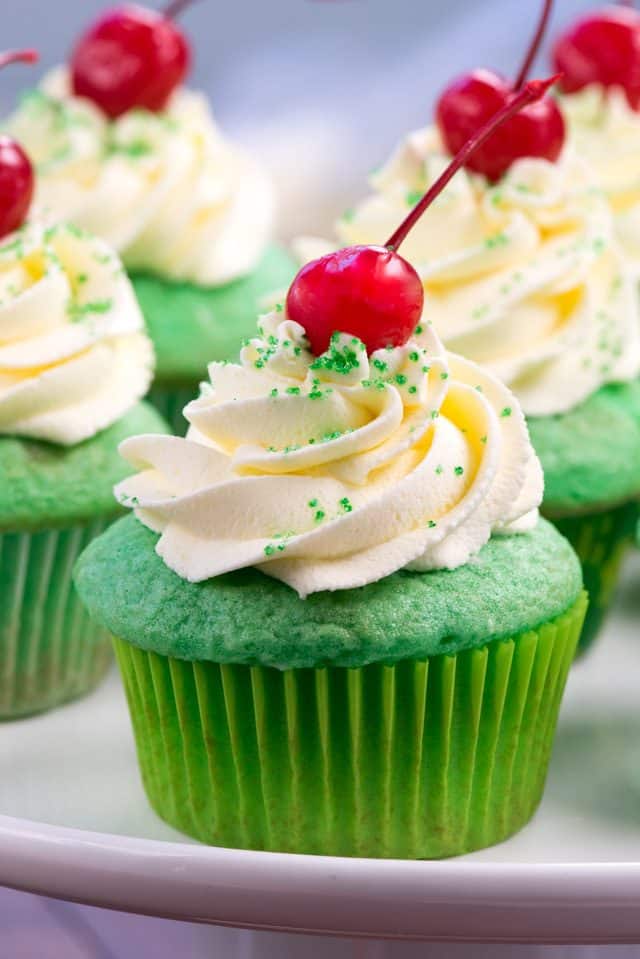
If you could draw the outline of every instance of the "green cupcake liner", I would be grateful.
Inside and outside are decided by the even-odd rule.
[[[573,546],[582,564],[584,584],[589,596],[589,605],[578,649],[580,655],[591,646],[602,628],[613,599],[625,553],[633,541],[634,531],[638,516],[638,502],[630,501],[620,506],[604,511],[552,519],[554,524]]]
[[[11,719],[45,710],[87,693],[100,681],[112,660],[109,637],[105,631],[93,623],[77,596],[72,580],[72,569],[77,558],[88,543],[108,525],[101,519],[95,522],[58,530],[0,533],[0,719]]]
[[[183,415],[183,408],[198,395],[198,383],[194,381],[191,386],[175,387],[154,384],[146,398],[161,414],[169,424],[172,431],[175,435],[182,436],[186,434],[189,425]]]
[[[304,853],[374,857],[431,858],[451,856],[498,843],[521,828],[534,813],[542,794],[562,694],[586,610],[586,593],[565,614],[537,630],[460,653],[392,665],[374,664],[357,669],[338,667],[290,670],[178,660],[141,650],[118,639],[114,641],[130,708],[142,777],[151,805],[169,824],[206,843],[233,847]]]

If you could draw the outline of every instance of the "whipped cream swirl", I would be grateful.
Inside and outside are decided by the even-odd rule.
[[[633,269],[640,275],[640,165],[638,161],[640,154],[640,114],[631,108],[622,88],[604,89],[598,85],[592,85],[579,92],[561,97],[560,104],[566,120],[571,144],[576,153],[586,160],[594,172],[597,185],[602,188],[614,210],[617,233],[623,253],[627,256]]]
[[[67,70],[60,68],[45,78],[42,88],[27,94],[6,126],[30,154],[38,173],[35,206],[38,216],[75,223],[108,241],[120,253],[129,271],[148,271],[176,281],[188,281],[201,286],[218,286],[251,272],[260,259],[271,234],[274,206],[272,186],[256,162],[221,136],[215,125],[204,95],[179,89],[162,114],[133,109],[113,122],[89,100],[71,95]]]
[[[212,363],[200,397],[184,408],[190,427],[186,439],[146,435],[124,441],[120,453],[141,472],[117,486],[116,495],[147,527],[161,534],[156,550],[170,568],[186,580],[201,581],[239,568],[256,566],[293,587],[302,598],[316,591],[354,588],[373,582],[407,566],[412,569],[454,568],[467,562],[495,533],[515,533],[535,526],[543,485],[540,465],[531,447],[524,418],[511,392],[471,362],[447,354],[430,326],[420,327],[405,346],[377,351],[369,357],[360,339],[336,333],[328,351],[316,359],[309,351],[303,328],[276,311],[260,319],[259,335],[243,348],[240,364]]]
[[[600,190],[594,189],[592,173],[580,160],[566,152],[556,164],[536,159],[519,159],[498,184],[491,186],[484,177],[461,171],[417,224],[403,245],[402,253],[418,270],[425,288],[425,311],[449,348],[487,366],[514,391],[527,415],[550,415],[572,409],[607,382],[630,380],[640,371],[640,318],[636,285],[616,240],[612,213]],[[338,233],[344,244],[383,242],[450,161],[434,128],[429,128],[412,133],[373,180],[374,193],[339,223]],[[319,249],[308,244],[301,247],[304,257],[316,255]]]
[[[69,226],[44,227],[33,222],[0,242],[0,433],[35,438],[70,446],[90,437],[115,422],[147,392],[153,373],[153,352],[132,287],[117,256],[105,243]]]

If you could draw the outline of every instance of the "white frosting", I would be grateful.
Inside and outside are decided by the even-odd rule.
[[[0,432],[70,445],[83,441],[115,422],[147,392],[153,374],[153,352],[133,290],[117,256],[105,243],[73,228],[62,226],[47,229],[34,222],[0,241]]]
[[[133,110],[112,122],[90,100],[70,95],[67,71],[60,68],[45,78],[42,89],[27,95],[8,123],[8,130],[19,140],[35,162],[38,174],[34,209],[39,216],[75,223],[108,241],[121,255],[128,270],[149,271],[168,278],[208,286],[221,285],[250,272],[259,262],[271,234],[274,206],[272,186],[256,162],[222,137],[215,125],[204,96],[181,88],[162,114]]]
[[[170,568],[189,581],[201,581],[239,568],[255,566],[290,585],[303,597],[317,591],[353,588],[374,582],[404,567],[422,570],[457,567],[467,562],[496,532],[514,533],[533,527],[542,495],[542,471],[531,446],[522,413],[513,395],[491,376],[467,360],[447,355],[432,328],[419,329],[405,346],[376,352],[369,358],[361,341],[340,333],[326,354],[316,360],[308,350],[303,328],[276,312],[261,318],[260,335],[243,348],[240,365],[212,363],[200,397],[184,409],[191,426],[186,438],[144,435],[125,441],[120,448],[125,458],[141,471],[116,487],[116,495],[151,529],[161,534],[156,550]]]
[[[487,366],[514,391],[527,415],[557,414],[575,407],[606,382],[630,380],[640,371],[640,324],[636,284],[616,241],[612,213],[601,192],[593,187],[591,172],[568,151],[555,163],[534,159],[517,160],[499,183],[492,187],[485,178],[461,171],[416,225],[400,251],[419,270],[425,289],[425,317],[432,321],[448,348]],[[450,160],[433,127],[412,133],[373,180],[374,193],[339,223],[338,232],[343,244],[383,243]],[[318,249],[303,246],[306,256],[316,255]]]
[[[619,88],[605,89],[597,85],[592,85],[577,93],[560,97],[560,103],[566,120],[571,143],[576,152],[590,164],[596,176],[598,185],[603,189],[615,212],[617,233],[623,253],[629,257],[632,267],[640,274],[640,114],[631,108],[623,90]]]

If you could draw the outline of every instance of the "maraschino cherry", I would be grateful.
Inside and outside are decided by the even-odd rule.
[[[408,261],[398,254],[397,250],[415,224],[456,173],[490,137],[520,111],[540,100],[558,77],[530,81],[469,138],[446,169],[412,210],[384,246],[355,246],[338,250],[309,263],[300,270],[289,289],[286,303],[287,317],[304,327],[312,352],[318,356],[328,348],[332,334],[337,331],[356,336],[365,344],[369,353],[388,346],[393,347],[405,344],[421,319],[424,302],[424,292],[420,277]]]
[[[187,75],[191,61],[190,46],[185,36],[176,25],[175,18],[194,0],[174,0],[161,13],[133,4],[123,6],[107,12],[81,38],[73,51],[70,64],[72,89],[75,94],[93,100],[110,118],[117,118],[133,108],[140,108],[155,112],[163,109],[172,93]]]
[[[457,79],[443,92],[436,105],[436,122],[445,145],[450,153],[455,154],[475,131],[495,113],[511,100],[522,87],[545,33],[553,0],[545,0],[537,27],[516,80],[514,84],[491,70],[478,69]],[[484,175],[492,182],[497,181],[516,159],[524,157],[542,158],[554,162],[558,157],[564,144],[565,126],[560,110],[552,98],[546,97],[532,104],[500,128],[465,164],[468,169]]]
[[[591,84],[597,84],[605,88],[617,86],[622,88],[632,109],[640,110],[640,13],[627,4],[607,7],[578,21],[556,41],[553,51],[553,60],[558,70],[562,71],[561,89],[567,93],[574,93]]]
[[[13,139],[5,135],[0,135],[0,239],[24,224],[33,196],[34,188],[34,174],[32,164],[21,146]],[[0,69],[9,64],[18,62],[32,64],[38,61],[38,53],[32,50],[6,52],[0,55]]]

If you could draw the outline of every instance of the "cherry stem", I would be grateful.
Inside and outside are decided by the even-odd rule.
[[[385,244],[390,251],[396,251],[426,210],[475,151],[504,123],[528,105],[541,99],[547,91],[559,78],[561,73],[546,79],[528,81],[514,99],[499,110],[473,135],[459,151],[446,169],[432,185]]]
[[[164,18],[172,20],[180,16],[186,8],[192,5],[197,0],[171,0],[165,8],[162,14]]]
[[[532,64],[538,52],[546,31],[553,4],[553,0],[545,0],[535,34],[532,39],[514,85],[515,91],[521,90],[526,80]]]
[[[39,53],[33,49],[27,49],[19,51],[10,51],[0,54],[0,69],[10,64],[17,63],[33,64],[39,61]]]

